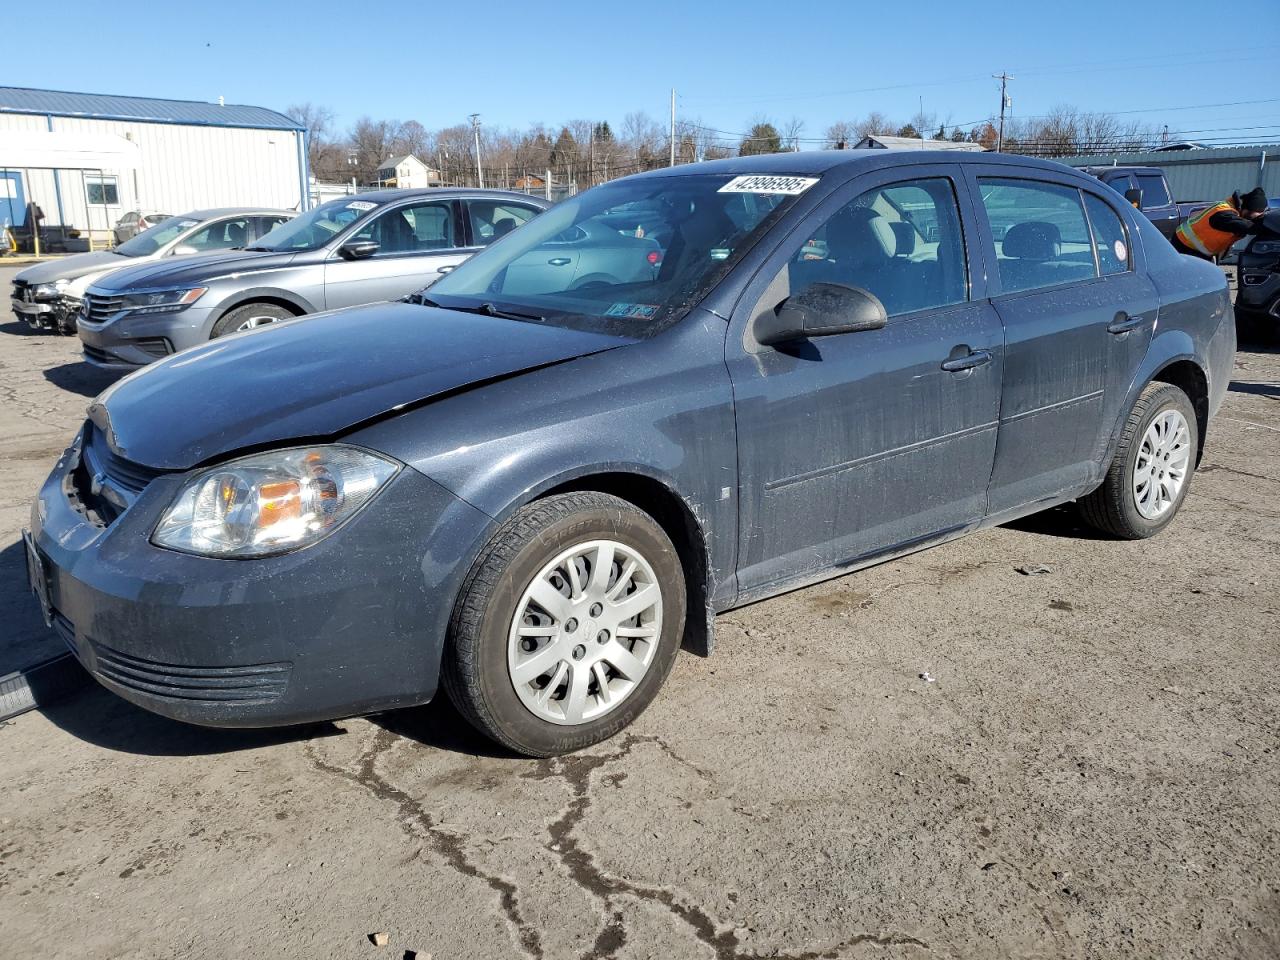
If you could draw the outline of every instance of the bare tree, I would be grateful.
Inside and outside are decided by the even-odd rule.
[[[826,133],[826,146],[831,149],[840,148],[852,148],[858,138],[855,124],[851,121],[838,121],[828,127]]]

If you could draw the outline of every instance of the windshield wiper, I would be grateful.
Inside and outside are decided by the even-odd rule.
[[[521,321],[545,322],[546,318],[540,315],[500,309],[490,302],[486,301],[476,305],[450,305],[443,308],[460,312],[471,313]],[[427,306],[443,306],[424,297],[420,302]]]
[[[275,252],[274,248],[270,248],[263,246],[248,246],[241,248],[232,248],[235,249],[242,249],[247,252]]]

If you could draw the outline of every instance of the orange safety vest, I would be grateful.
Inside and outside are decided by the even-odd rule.
[[[1188,247],[1208,257],[1219,257],[1225,254],[1240,237],[1234,233],[1217,229],[1211,226],[1209,222],[1211,217],[1221,211],[1239,212],[1230,201],[1225,200],[1217,203],[1199,213],[1181,224],[1176,231],[1178,238]]]

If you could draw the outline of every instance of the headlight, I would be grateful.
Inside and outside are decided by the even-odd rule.
[[[1259,241],[1255,240],[1249,252],[1260,254],[1275,254],[1280,253],[1280,241]]]
[[[182,310],[194,303],[207,291],[207,287],[195,287],[156,291],[150,291],[125,295],[122,299],[122,308],[136,314],[174,312]]]
[[[341,444],[276,451],[249,456],[199,472],[187,482],[160,520],[151,538],[156,545],[184,552],[223,558],[257,557],[290,551],[319,541],[358,511],[400,468],[396,462],[361,449]]]
[[[34,294],[38,297],[56,297],[60,291],[54,283],[39,283],[34,286]]]

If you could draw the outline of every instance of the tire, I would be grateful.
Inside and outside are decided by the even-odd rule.
[[[1198,447],[1198,425],[1192,403],[1184,392],[1172,384],[1154,382],[1147,385],[1135,403],[1125,424],[1114,456],[1101,487],[1079,501],[1080,514],[1093,527],[1122,539],[1142,539],[1154,536],[1170,523],[1179,510],[1188,492],[1195,469]],[[1172,491],[1153,474],[1146,487],[1135,484],[1135,476],[1141,482],[1140,463],[1145,464],[1151,460],[1147,439],[1158,419],[1164,426],[1179,417],[1186,432],[1179,443],[1172,431],[1166,431],[1167,445],[1156,444],[1156,463],[1164,462],[1159,468],[1170,481],[1176,483],[1176,490]],[[1173,492],[1171,498],[1145,499],[1141,491]],[[1168,454],[1167,460],[1160,454],[1161,450]]]
[[[214,339],[247,329],[253,329],[248,324],[256,326],[294,318],[295,314],[287,308],[271,303],[251,303],[233,309],[220,318],[214,326],[210,338]]]
[[[442,668],[445,691],[464,716],[481,732],[516,752],[537,758],[573,752],[611,737],[633,722],[656,696],[676,659],[684,629],[686,598],[684,571],[674,545],[653,518],[624,500],[595,491],[553,495],[522,507],[499,529],[480,554],[464,582],[452,619]],[[581,582],[570,583],[567,565],[551,567],[576,550],[587,550],[574,570]],[[541,595],[556,601],[544,608],[529,596],[539,586]],[[640,591],[657,587],[656,607],[640,607],[652,594]],[[619,622],[610,618],[633,607],[642,612]],[[535,632],[545,628],[546,635],[518,636],[517,629]],[[620,576],[633,560],[637,565],[625,582]],[[563,600],[545,592],[549,588],[578,600]],[[584,691],[576,700],[577,720],[570,689]],[[591,575],[597,567],[604,572],[600,582]],[[602,694],[597,668],[606,679]],[[560,616],[548,614],[549,606],[557,606]],[[609,553],[601,553],[603,543],[613,544]],[[521,664],[528,675],[516,679]]]

